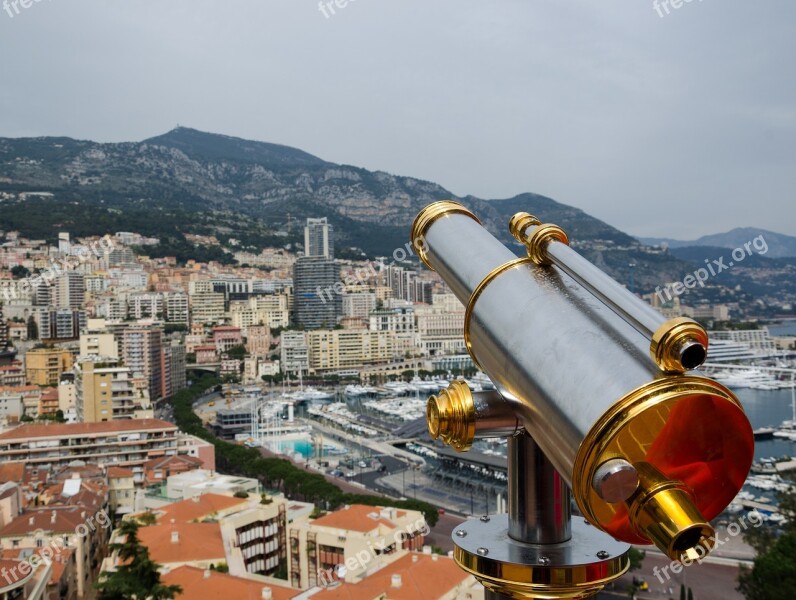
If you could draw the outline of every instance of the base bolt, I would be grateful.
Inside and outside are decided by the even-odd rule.
[[[480,517],[480,521],[485,523],[490,521],[490,517],[488,515],[484,515]]]
[[[550,564],[550,560],[548,557],[544,556],[540,557],[539,556],[538,562],[539,564],[544,565],[548,565]]]
[[[603,550],[602,550],[598,552],[597,552],[596,556],[601,559],[605,559],[609,557],[610,555],[607,551]]]
[[[483,547],[479,547],[476,552],[477,552],[478,555],[483,556],[487,556],[489,552],[489,550],[487,548]]]
[[[455,533],[457,537],[462,537],[462,538],[467,536],[467,532],[464,530],[457,530]]]

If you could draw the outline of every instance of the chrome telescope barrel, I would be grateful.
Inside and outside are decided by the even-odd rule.
[[[537,264],[544,265],[553,264],[588,290],[649,340],[651,357],[661,369],[667,372],[681,373],[697,368],[704,362],[707,356],[708,337],[703,327],[694,320],[683,317],[669,320],[630,292],[601,270],[569,247],[569,239],[560,227],[550,224],[543,224],[535,217],[527,213],[518,213],[510,219],[509,228],[515,239],[526,245],[529,257]]]
[[[572,490],[578,506],[585,518],[616,538],[631,543],[655,543],[673,557],[702,545],[708,550],[711,529],[707,521],[720,513],[738,493],[748,473],[754,451],[752,430],[739,402],[728,389],[696,372],[665,375],[649,355],[650,340],[561,268],[536,264],[531,258],[517,258],[483,227],[467,209],[454,202],[436,202],[420,212],[413,225],[412,238],[423,263],[437,271],[467,308],[464,333],[468,351],[476,364],[492,379],[501,395],[511,404],[522,424]],[[607,476],[619,481],[639,481],[626,492],[630,497],[613,497],[626,486],[600,486]]]

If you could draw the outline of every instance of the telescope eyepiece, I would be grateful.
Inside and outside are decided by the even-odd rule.
[[[649,463],[641,462],[635,464],[639,474],[640,482],[637,493],[627,501],[630,521],[637,531],[646,537],[673,560],[692,560],[706,556],[712,549],[715,544],[715,531],[702,515],[696,505],[693,493],[683,482],[669,479]]]
[[[690,340],[681,345],[679,350],[680,358],[680,363],[684,369],[689,370],[695,369],[702,365],[706,359],[707,355],[707,350],[704,345],[696,341]]]

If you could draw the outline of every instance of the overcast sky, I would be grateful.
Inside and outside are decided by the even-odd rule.
[[[436,181],[457,194],[500,199],[530,190],[578,207],[630,233],[686,239],[743,226],[755,226],[795,235],[796,49],[796,4],[791,0],[697,0],[657,12],[651,0],[350,0],[347,7],[320,12],[318,0],[134,0],[23,0],[31,6],[0,10],[0,136],[64,135],[103,141],[141,140],[179,125],[298,147],[328,160]]]

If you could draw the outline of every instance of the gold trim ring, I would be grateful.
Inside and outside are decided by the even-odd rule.
[[[473,361],[478,368],[482,370],[473,350],[470,335],[470,325],[476,302],[485,289],[497,276],[514,267],[526,264],[534,264],[534,261],[529,257],[522,257],[510,261],[499,266],[494,269],[480,282],[471,295],[467,305],[464,322],[464,337],[467,350]]]
[[[513,237],[519,242],[525,244],[526,238],[524,234],[528,227],[533,226],[538,226],[542,225],[541,221],[537,218],[529,213],[525,212],[518,212],[509,219],[509,230]]]
[[[550,242],[557,241],[569,246],[569,239],[566,233],[559,226],[552,224],[541,224],[525,241],[527,248],[528,256],[538,265],[550,265],[551,261],[546,252],[547,247]]]
[[[690,342],[700,344],[707,351],[709,341],[707,333],[700,323],[686,317],[679,317],[668,321],[659,327],[652,337],[650,348],[650,354],[653,360],[665,373],[681,373],[700,366],[698,365],[691,367],[683,364],[682,356],[685,346]],[[705,360],[703,355],[701,363]]]
[[[425,236],[429,227],[438,219],[444,216],[454,214],[460,214],[468,216],[480,224],[480,220],[469,210],[461,204],[454,201],[447,200],[431,203],[419,212],[413,222],[411,230],[411,242],[416,252],[425,265],[430,269],[434,270],[428,262],[426,254],[427,246],[425,242]]]

